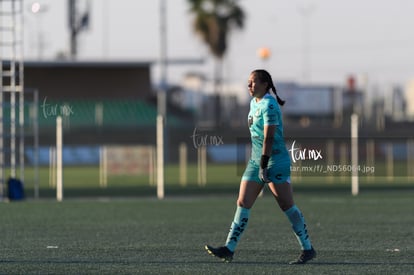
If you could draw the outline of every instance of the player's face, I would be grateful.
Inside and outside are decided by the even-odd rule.
[[[254,97],[258,98],[262,98],[267,92],[267,83],[265,82],[261,82],[259,78],[254,73],[250,75],[248,81],[248,86],[249,94]]]

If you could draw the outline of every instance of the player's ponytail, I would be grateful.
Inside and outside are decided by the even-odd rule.
[[[273,83],[271,85],[271,89],[275,95],[279,104],[279,105],[283,106],[285,104],[285,100],[282,100],[278,95],[275,87]]]
[[[275,95],[279,105],[283,106],[285,103],[285,101],[281,99],[278,95],[271,76],[267,71],[262,69],[259,69],[254,71],[251,73],[255,73],[259,79],[263,82],[267,82],[268,84],[268,89],[271,89],[272,91]]]

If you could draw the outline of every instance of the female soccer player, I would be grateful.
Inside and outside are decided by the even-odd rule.
[[[290,262],[290,264],[304,264],[315,257],[316,253],[309,238],[304,218],[301,212],[294,202],[290,180],[290,158],[284,142],[281,110],[279,106],[285,103],[277,94],[270,74],[264,70],[255,70],[250,75],[248,81],[248,90],[252,97],[248,119],[248,124],[251,134],[252,154],[241,180],[236,212],[225,245],[217,248],[206,245],[205,248],[208,253],[221,259],[226,262],[231,261],[238,242],[249,221],[250,210],[263,187],[267,184],[282,211],[285,213],[292,226],[294,232],[303,251],[297,260]],[[269,94],[270,89],[275,94],[276,98]]]

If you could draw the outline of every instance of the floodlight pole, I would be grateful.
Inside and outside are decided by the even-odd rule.
[[[72,58],[76,57],[77,53],[77,37],[76,18],[76,0],[68,0],[69,21],[70,35],[70,55]]]
[[[70,32],[70,57],[73,59],[77,57],[78,51],[77,45],[78,43],[77,38],[80,32],[89,26],[90,5],[90,1],[87,2],[88,6],[86,12],[79,16],[77,8],[77,0],[68,0],[68,21]]]

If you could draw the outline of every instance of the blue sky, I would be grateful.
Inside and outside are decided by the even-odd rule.
[[[229,50],[224,63],[224,71],[227,81],[235,83],[245,83],[249,72],[258,67],[263,67],[269,70],[277,81],[305,81],[313,83],[334,84],[344,84],[348,75],[355,74],[360,85],[363,80],[372,85],[386,86],[393,84],[404,85],[414,77],[414,1],[410,0],[290,0],[241,0],[240,4],[245,10],[247,17],[245,30],[235,31],[230,37]],[[153,61],[158,59],[160,50],[159,19],[159,0],[91,0],[92,11],[90,29],[79,36],[79,59],[91,59]],[[42,0],[38,1],[47,8],[45,12],[31,15],[30,6],[34,1],[25,1],[27,8],[25,15],[25,55],[27,59],[35,59],[39,57],[38,44],[40,36],[43,42],[42,59],[53,59],[59,51],[68,51],[69,33],[67,27],[67,0]],[[173,58],[206,58],[207,62],[203,65],[177,66],[168,68],[168,80],[176,83],[182,80],[184,74],[190,71],[201,72],[211,79],[213,71],[213,63],[207,49],[194,34],[186,0],[167,0],[168,44],[168,57]],[[271,58],[265,62],[256,55],[259,47],[268,47],[271,51]],[[153,70],[153,82],[157,81],[160,74],[156,65]],[[304,16],[299,10],[310,9],[309,17]],[[304,47],[304,34],[308,35],[308,46]],[[307,70],[303,66],[305,58],[309,60]],[[81,10],[86,1],[78,0]],[[303,24],[307,17],[307,28]]]

